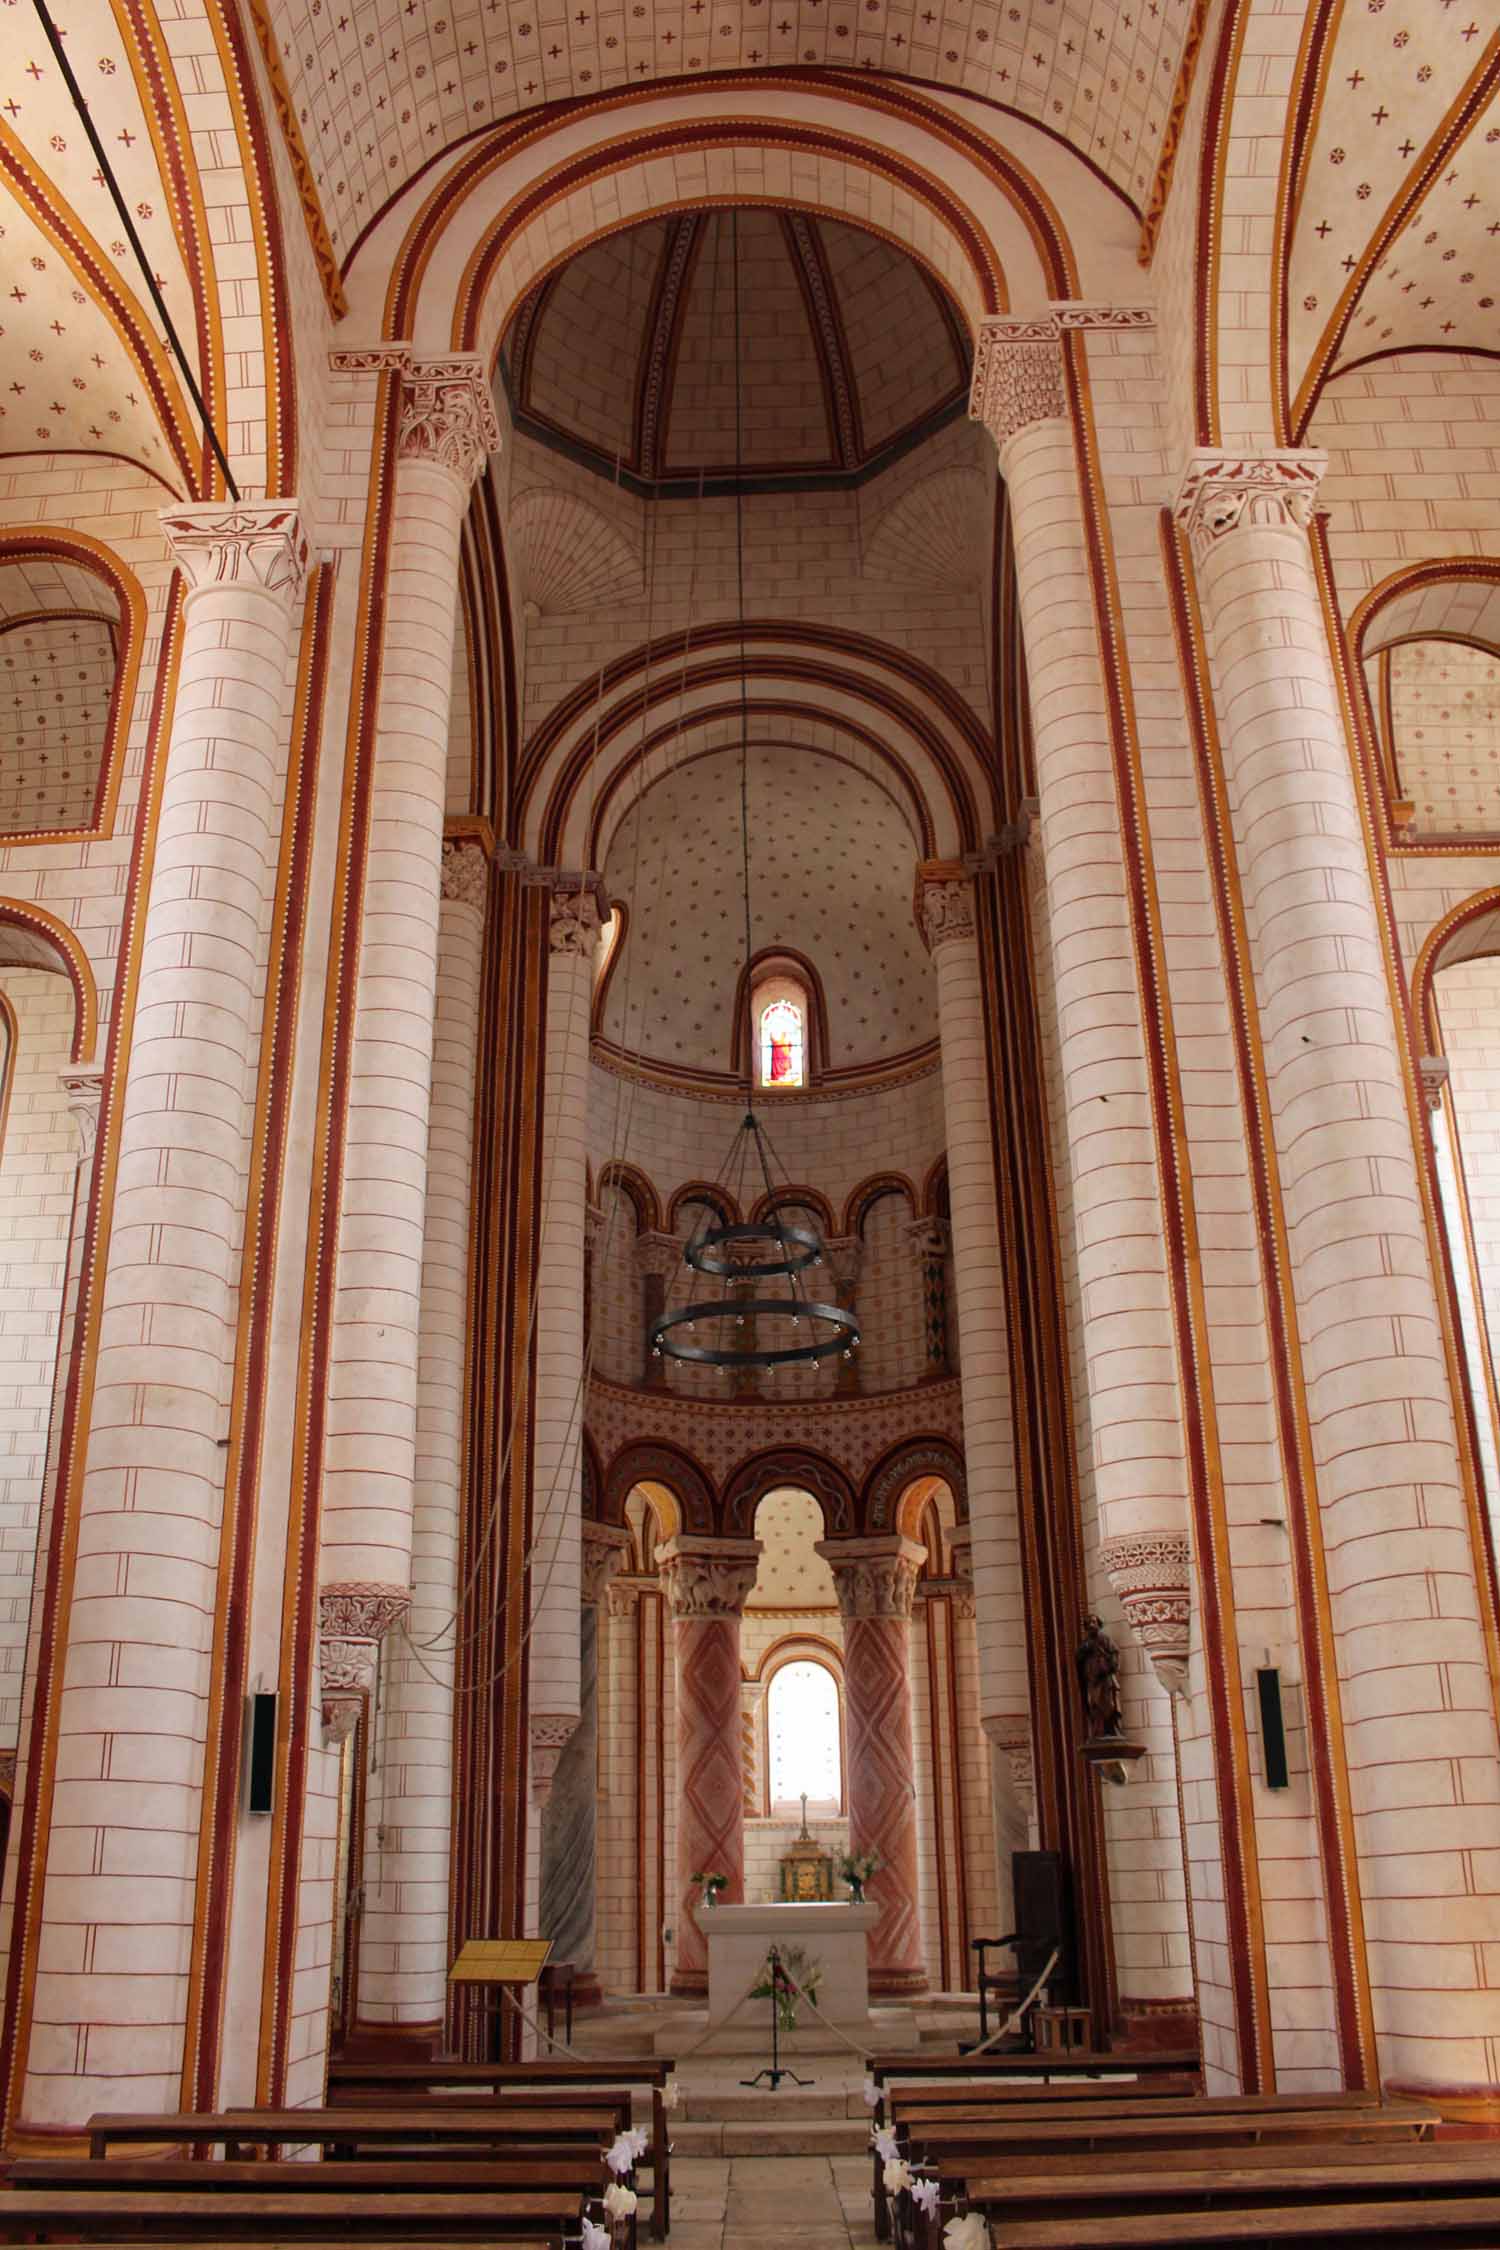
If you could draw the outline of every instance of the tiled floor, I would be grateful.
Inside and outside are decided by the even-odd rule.
[[[868,2156],[802,2156],[715,2157],[680,2158],[674,2162],[671,2250],[783,2250],[793,2233],[798,2250],[843,2250],[873,2244]]]

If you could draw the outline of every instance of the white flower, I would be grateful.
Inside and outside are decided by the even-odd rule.
[[[664,2106],[669,2111],[675,2111],[681,2104],[681,2090],[679,2080],[674,2076],[668,2076],[663,2091]]]
[[[885,2163],[882,2177],[885,2190],[888,2195],[896,2195],[912,2187],[914,2176],[908,2162],[896,2156]]]
[[[633,2169],[637,2154],[631,2133],[621,2132],[605,2153],[604,2160],[610,2171],[619,2177]]]
[[[909,2189],[914,2203],[925,2216],[930,2217],[936,2214],[940,2201],[940,2185],[937,2180],[928,2178],[914,2178]]]
[[[898,2145],[894,2131],[889,2126],[871,2128],[871,2143],[874,2150],[884,2161],[890,2161],[898,2155]]]
[[[604,2192],[603,2205],[612,2219],[619,2219],[629,2217],[636,2212],[638,2201],[635,2191],[625,2186],[620,2181],[612,2181]]]
[[[586,2216],[582,2222],[582,2237],[581,2250],[611,2250],[612,2239],[609,2230]]]
[[[943,2230],[944,2250],[990,2250],[990,2237],[987,2221],[981,2212],[971,2211],[960,2217],[950,2218]]]
[[[872,2110],[878,2107],[882,2098],[881,2090],[872,2076],[867,2075],[863,2081],[862,2092],[866,2106]]]
[[[629,2141],[634,2157],[637,2161],[646,2154],[649,2143],[649,2134],[645,2126],[633,2126],[624,2137]]]

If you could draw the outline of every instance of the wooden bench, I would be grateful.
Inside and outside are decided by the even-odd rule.
[[[449,2100],[453,2088],[467,2098],[482,2090],[509,2104],[524,2100],[541,2100],[567,2092],[643,2086],[651,2092],[651,2140],[649,2154],[653,2186],[652,2233],[661,2240],[670,2228],[670,2143],[667,2126],[666,2087],[675,2067],[671,2058],[634,2054],[615,2058],[573,2058],[524,2063],[471,2062],[451,2060],[334,2063],[329,2067],[329,2101],[352,2098],[350,2106],[426,2093]]]
[[[1219,2161],[1130,2171],[1119,2169],[1113,2159],[1076,2172],[1019,2169],[996,2177],[971,2178],[966,2184],[965,2203],[995,2221],[1135,2214],[1148,2207],[1154,2212],[1255,2208],[1291,2202],[1327,2203],[1446,2199],[1458,2194],[1500,2193],[1500,2148],[1484,2143],[1450,2143],[1396,2152],[1336,2146],[1288,2153],[1266,2151],[1275,2161],[1245,2164],[1237,2151],[1220,2152]]]
[[[867,2070],[879,2087],[892,2078],[908,2079],[958,2077],[1048,2077],[1125,2076],[1147,2082],[1163,2075],[1197,2075],[1202,2067],[1197,2049],[1163,2050],[1138,2053],[1111,2051],[1079,2052],[1063,2057],[1015,2051],[917,2056],[900,2052],[878,2052],[867,2058]]]
[[[1009,2104],[1000,2116],[983,2113],[969,2120],[939,2110],[916,2120],[904,2113],[893,2124],[900,2150],[910,2161],[949,2179],[992,2172],[1001,2159],[1035,2169],[1034,2155],[1105,2149],[1116,2155],[1131,2149],[1185,2152],[1205,2147],[1344,2138],[1354,2141],[1415,2140],[1431,2133],[1436,2113],[1421,2104],[1327,2103],[1317,2096],[1206,2097],[1156,2104],[1148,2097],[1122,2104]],[[892,2224],[878,2165],[874,2223],[879,2239],[889,2238]]]
[[[1328,2206],[1282,2205],[1258,2210],[1081,2219],[1004,2222],[992,2228],[993,2250],[1147,2250],[1212,2250],[1215,2245],[1234,2244],[1241,2250],[1315,2250],[1315,2246],[1370,2237],[1384,2250],[1428,2250],[1431,2244],[1493,2250],[1500,2241],[1500,2198],[1486,2195],[1423,2203],[1418,2211],[1398,2203],[1353,2202]]]
[[[591,2109],[529,2110],[511,2133],[492,2106],[474,2109],[443,2103],[371,2110],[339,2109],[232,2110],[219,2113],[96,2113],[87,2124],[90,2158],[104,2158],[112,2145],[223,2147],[227,2159],[236,2157],[242,2149],[313,2146],[351,2152],[366,2149],[445,2144],[491,2149],[503,2156],[507,2140],[523,2137],[529,2143],[601,2147],[618,2131],[619,2105]]]
[[[153,2240],[215,2243],[226,2240],[278,2243],[294,2239],[373,2242],[498,2240],[536,2244],[540,2250],[567,2250],[581,2235],[581,2198],[532,2189],[509,2194],[346,2192],[332,2209],[327,2195],[311,2191],[171,2190],[148,2196],[132,2188],[103,2187],[0,2190],[0,2242]]]

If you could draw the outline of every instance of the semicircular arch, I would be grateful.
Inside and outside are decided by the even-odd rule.
[[[826,1537],[852,1534],[856,1528],[855,1491],[844,1471],[827,1457],[804,1448],[783,1446],[760,1451],[741,1462],[724,1482],[720,1511],[722,1531],[727,1535],[753,1537],[754,1514],[761,1500],[771,1491],[785,1487],[807,1494],[820,1508]]]

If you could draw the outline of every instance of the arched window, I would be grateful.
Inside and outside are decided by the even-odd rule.
[[[806,1069],[806,1028],[804,1008],[789,995],[783,994],[769,1000],[760,1008],[758,1025],[759,1079],[762,1086],[794,1088],[804,1086]]]
[[[842,1798],[839,1692],[835,1675],[826,1665],[812,1660],[797,1660],[780,1665],[771,1679],[767,1702],[769,1793],[771,1811],[797,1809],[804,1792],[811,1810],[838,1814]]]

